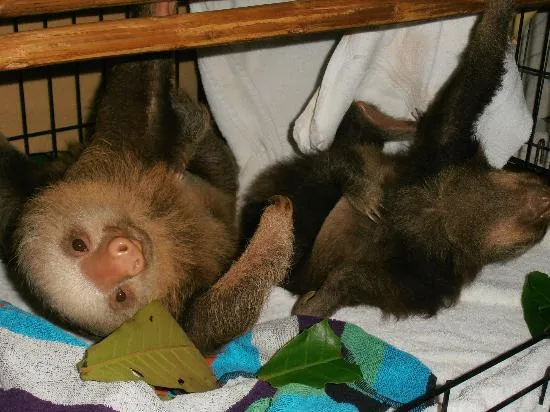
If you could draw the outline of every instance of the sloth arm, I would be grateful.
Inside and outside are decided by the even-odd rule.
[[[271,289],[285,278],[289,269],[293,250],[293,208],[290,200],[282,196],[275,196],[272,200],[272,204],[266,207],[261,218],[259,226],[242,255],[216,283],[193,301],[186,313],[183,321],[185,330],[203,354],[210,353],[236,336],[242,335],[253,326]]]
[[[353,103],[346,113],[336,133],[335,139],[329,151],[329,155],[331,171],[333,177],[342,189],[343,194],[350,202],[356,210],[365,215],[375,222],[381,218],[380,210],[383,193],[383,186],[392,179],[394,171],[393,162],[393,156],[382,153],[382,149],[385,142],[390,141],[411,139],[416,130],[416,122],[393,118],[381,112],[375,107],[364,102],[359,101]]]

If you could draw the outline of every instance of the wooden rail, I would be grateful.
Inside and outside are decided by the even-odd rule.
[[[291,2],[172,16],[166,17],[129,19],[80,24],[0,35],[0,70],[9,70],[103,57],[211,46],[269,38],[420,21],[477,13],[484,9],[485,0],[410,0],[406,1],[354,0],[303,0]],[[537,8],[550,5],[550,0],[515,0],[520,8]],[[116,3],[108,0],[94,2],[78,0],[56,0],[52,4],[67,7],[71,4],[76,8],[76,3]],[[37,0],[33,3],[47,3]]]
[[[128,5],[156,1],[154,0],[66,0],[0,0],[0,18],[19,17],[24,16],[46,14],[86,9],[108,7]]]

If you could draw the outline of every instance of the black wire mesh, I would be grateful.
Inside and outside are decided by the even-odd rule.
[[[76,140],[82,142],[93,124],[89,119],[90,113],[85,111],[81,86],[81,77],[83,72],[89,71],[89,66],[100,67],[101,76],[105,79],[107,72],[106,59],[84,63],[78,62],[36,69],[22,70],[17,71],[18,96],[21,122],[18,133],[5,136],[8,140],[15,143],[22,142],[22,149],[28,156],[37,154],[30,143],[32,139],[50,136],[50,150],[39,150],[40,154],[52,159],[56,158],[58,153],[58,135],[63,132],[76,131]],[[49,123],[47,128],[32,131],[29,127],[29,118],[28,103],[30,98],[26,92],[26,84],[38,78],[45,79],[47,86],[47,107]],[[76,121],[72,124],[59,126],[56,120],[56,113],[55,94],[66,92],[55,88],[54,79],[62,75],[66,75],[69,71],[74,78],[74,104]],[[184,60],[188,60],[194,56],[193,51],[176,51],[172,53],[176,66],[176,81],[179,85],[180,77],[179,64]],[[109,9],[110,15],[121,14],[124,18],[128,18],[130,14],[130,7],[114,7]],[[19,32],[22,24],[34,21],[34,17],[23,22],[19,19],[13,19],[12,26],[12,32]],[[50,18],[59,18],[64,15],[41,16],[41,27],[47,28]],[[105,21],[106,12],[102,9],[98,9],[94,15],[98,21]],[[78,24],[77,19],[81,12],[70,12],[70,24]],[[85,15],[90,13],[86,10]]]
[[[546,11],[540,13],[532,19],[531,24],[525,24],[525,13],[521,13],[515,57],[523,81],[528,103],[532,112],[533,124],[529,139],[516,156],[511,158],[508,165],[509,169],[529,169],[550,179],[550,84],[550,69],[548,63],[550,52],[550,13]]]

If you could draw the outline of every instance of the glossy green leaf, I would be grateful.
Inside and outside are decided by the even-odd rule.
[[[143,380],[150,385],[184,390],[188,392],[201,392],[217,388],[216,380],[204,358],[175,320],[159,301],[155,301],[138,311],[135,316],[104,339],[87,350],[84,359],[76,365],[83,380],[92,380],[105,382]]]
[[[532,336],[537,336],[545,332],[550,331],[550,278],[547,274],[536,271],[528,274],[523,287],[522,298],[522,305],[525,320]]]
[[[261,369],[258,374],[258,378],[267,381],[273,386],[278,388],[290,383],[298,383],[322,389],[326,383],[346,383],[355,381],[362,378],[359,367],[344,360],[341,354],[341,340],[332,330],[327,320],[323,320],[300,333],[279,350]]]

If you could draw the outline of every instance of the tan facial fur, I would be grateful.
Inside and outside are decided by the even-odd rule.
[[[19,264],[28,281],[47,303],[71,322],[100,335],[107,334],[151,300],[163,298],[176,316],[181,308],[181,300],[191,296],[198,284],[207,285],[213,283],[232,254],[232,238],[223,224],[209,217],[192,190],[178,177],[160,166],[140,175],[136,169],[126,175],[127,186],[111,181],[93,181],[64,182],[44,192],[29,203],[19,233]],[[85,257],[71,255],[69,245],[73,237],[86,237],[92,252],[114,231],[138,240],[143,247],[144,269],[134,276],[129,276],[105,290],[92,282],[87,274],[82,272],[82,261]],[[178,202],[168,214],[156,216],[150,204],[160,198],[166,201]],[[116,295],[121,288],[127,297],[123,302],[117,302]],[[210,253],[214,248],[218,253]]]

